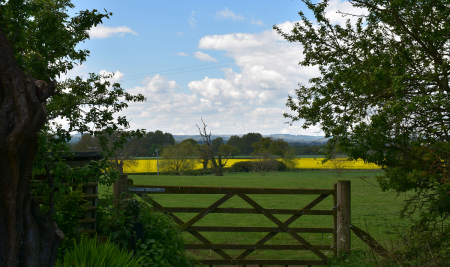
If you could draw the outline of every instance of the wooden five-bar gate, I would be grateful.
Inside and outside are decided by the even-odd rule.
[[[250,188],[228,187],[171,186],[132,185],[126,189],[126,182],[121,184],[125,187],[115,190],[123,192],[132,192],[139,195],[150,202],[154,209],[169,214],[179,226],[180,230],[190,233],[203,244],[185,244],[185,249],[204,249],[211,250],[220,255],[222,259],[204,259],[199,262],[205,265],[244,265],[255,264],[260,266],[267,265],[326,265],[328,258],[322,251],[326,250],[333,251],[334,255],[350,252],[350,181],[340,181],[331,189],[299,189],[277,188]],[[262,214],[276,225],[276,227],[244,227],[222,226],[193,226],[209,213],[239,213]],[[220,194],[225,195],[207,207],[164,207],[153,199],[147,198],[145,194]],[[262,206],[252,199],[248,194],[299,194],[318,195],[313,201],[299,209],[269,209]],[[269,232],[255,244],[215,244],[199,232]],[[308,250],[315,254],[319,259],[247,259],[246,257],[256,250]],[[301,228],[289,227],[292,223],[301,217],[308,215],[330,215],[330,228]],[[329,233],[333,235],[332,244],[326,245],[314,245],[300,235],[304,233]],[[286,233],[296,240],[297,244],[282,245],[278,244],[265,244],[279,233]],[[220,206],[235,195],[249,204],[253,208],[220,208]],[[333,206],[326,210],[313,210],[314,207],[328,197],[333,197]],[[173,213],[197,213],[190,220],[184,221]],[[236,257],[232,257],[223,250],[245,250]],[[291,215],[286,221],[281,221],[273,214],[289,214]]]

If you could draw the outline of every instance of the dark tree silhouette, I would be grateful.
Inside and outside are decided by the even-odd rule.
[[[53,266],[58,246],[64,236],[52,219],[52,207],[47,215],[39,212],[38,202],[31,196],[30,187],[33,161],[38,148],[38,132],[43,126],[47,118],[46,100],[57,93],[55,81],[48,80],[48,84],[42,80],[38,80],[26,74],[19,66],[15,58],[13,49],[2,28],[0,27],[0,176],[0,265],[9,267],[16,266]],[[46,170],[49,177],[51,172]]]

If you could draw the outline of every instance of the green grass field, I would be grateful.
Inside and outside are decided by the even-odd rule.
[[[306,188],[331,189],[338,180],[351,180],[351,186],[352,224],[366,230],[379,242],[388,249],[397,238],[392,225],[405,227],[407,223],[399,220],[399,212],[403,204],[403,197],[397,197],[395,193],[383,192],[377,186],[375,177],[381,171],[352,171],[346,172],[340,177],[336,177],[332,171],[305,171],[301,172],[278,172],[270,173],[265,176],[255,173],[226,174],[222,177],[210,176],[161,176],[129,175],[135,184],[146,185],[212,186],[294,188]],[[260,226],[275,227],[274,223],[262,215],[254,214],[209,214],[193,226]],[[255,201],[265,208],[275,208],[300,209],[314,199],[317,195],[249,195]],[[175,195],[155,194],[151,197],[164,206],[207,207],[223,195]],[[203,232],[202,234],[214,243],[254,244],[267,233],[219,233]],[[267,251],[255,251],[246,258],[250,259],[319,259],[309,251]],[[308,215],[300,218],[289,226],[296,227],[332,227],[332,216],[316,216]],[[332,244],[332,234],[307,234],[299,234],[313,244]],[[293,238],[286,234],[280,232],[266,244],[297,244]],[[369,251],[368,247],[356,236],[352,234],[352,253],[357,254],[365,253]],[[245,208],[250,206],[238,197],[234,196],[220,207],[240,207]],[[202,258],[221,259],[212,251],[194,251],[195,257]],[[330,210],[332,206],[332,198],[328,197],[313,209]],[[197,214],[191,213],[177,213],[178,217],[185,222]],[[184,232],[187,243],[200,243],[197,239]],[[99,186],[100,199],[105,194],[107,187]],[[225,251],[234,257],[243,251]],[[286,220],[290,215],[275,215],[282,221]],[[322,251],[328,255],[332,255],[332,251]]]

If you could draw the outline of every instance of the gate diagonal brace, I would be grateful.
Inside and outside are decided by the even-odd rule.
[[[203,210],[198,214],[195,216],[190,220],[184,224],[179,227],[180,230],[185,231],[191,226],[202,218],[206,216],[207,214],[212,212],[222,204],[226,202],[228,200],[236,194],[227,194],[208,207]]]
[[[195,237],[200,241],[205,244],[212,244],[212,242],[198,232],[194,231],[191,231],[187,230],[187,232],[188,232]],[[148,203],[152,205],[157,210],[162,212],[164,209],[164,207],[158,203],[153,199],[149,200],[146,198],[144,198],[145,194],[144,194],[140,196]],[[223,258],[226,259],[233,259],[232,257],[222,250],[220,249],[211,249]],[[172,217],[176,223],[180,226],[179,228],[180,230],[182,226],[186,224],[186,223],[175,215],[169,212],[168,215]],[[213,210],[225,202],[233,196],[234,196],[234,194],[230,196],[228,195],[226,195],[220,199],[212,205],[210,207],[216,204],[220,201],[223,200],[223,202],[217,205]],[[204,217],[207,213],[202,216]],[[202,217],[197,220],[197,221],[202,218]],[[194,218],[198,216],[198,215],[194,217]],[[225,197],[229,196],[228,198]],[[225,200],[222,199],[226,198]],[[211,212],[210,210],[208,213]],[[206,210],[209,208],[205,209]]]
[[[301,209],[311,209],[329,196],[327,195],[321,195],[315,199],[304,207]],[[267,242],[276,235],[279,233],[273,232],[269,233],[257,242],[256,244],[264,244]],[[303,215],[293,215],[284,222],[284,224],[288,226],[302,216]],[[252,253],[255,250],[248,249],[239,255],[236,259],[243,259]]]
[[[236,194],[245,201],[252,206],[262,214],[264,215],[273,222],[290,235],[295,239],[301,243],[319,257],[327,263],[328,259],[322,252],[315,248],[307,241],[286,225],[279,220],[269,212],[265,211],[263,207],[256,203],[256,202],[246,195],[239,193],[241,194]]]

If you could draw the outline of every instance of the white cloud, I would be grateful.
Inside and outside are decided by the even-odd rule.
[[[188,56],[188,54],[183,52],[180,52],[175,55],[182,56]]]
[[[183,36],[184,34],[185,33],[179,31],[175,33],[178,35]]]
[[[191,14],[190,18],[188,20],[189,23],[191,28],[195,28],[196,24],[196,20],[194,19],[195,13],[195,11],[192,11]]]
[[[110,27],[102,25],[98,25],[98,26],[92,28],[88,31],[91,39],[99,39],[106,38],[114,36],[118,36],[123,37],[126,33],[130,33],[134,35],[137,35],[137,33],[128,27],[124,26],[118,27]]]
[[[235,15],[233,11],[229,10],[227,6],[225,9],[221,11],[217,11],[215,17],[218,19],[231,19],[234,21],[240,21],[244,20],[244,17],[240,15]]]
[[[251,24],[257,25],[261,26],[265,24],[260,20],[256,20],[256,21],[252,19]]]
[[[205,36],[199,40],[199,48],[220,51],[224,51],[225,55],[231,57],[240,70],[236,71],[230,68],[222,68],[225,78],[206,77],[200,80],[191,81],[188,85],[189,90],[200,99],[205,99],[202,103],[208,103],[212,110],[220,114],[222,125],[220,129],[221,133],[227,132],[232,133],[245,133],[251,129],[265,134],[274,133],[279,133],[284,129],[292,134],[305,134],[306,130],[301,129],[300,124],[290,127],[286,127],[286,119],[282,117],[283,112],[290,111],[284,108],[288,94],[293,94],[299,83],[307,84],[309,79],[319,74],[316,68],[298,66],[298,62],[303,58],[301,47],[296,44],[288,43],[274,31],[270,30],[259,33],[237,33]],[[292,22],[288,22],[278,25],[287,30],[292,30]]]
[[[176,134],[197,134],[196,124],[201,125],[200,117],[204,119],[213,134],[244,134],[250,132],[258,132],[262,134],[284,133],[317,135],[321,134],[316,126],[306,130],[301,128],[301,123],[297,123],[292,126],[288,126],[282,114],[290,111],[285,105],[288,94],[294,95],[299,82],[307,85],[309,79],[320,74],[316,68],[299,66],[298,63],[303,57],[301,48],[298,44],[285,42],[282,37],[272,30],[268,30],[258,33],[237,33],[205,36],[199,40],[198,48],[220,51],[235,61],[239,69],[222,68],[224,78],[210,77],[190,81],[184,90],[174,81],[170,80],[163,76],[157,75],[143,79],[143,85],[126,90],[131,93],[141,93],[148,98],[147,103],[137,103],[126,111],[132,127],[153,130],[158,129]],[[292,29],[292,22],[286,22],[277,25],[288,32]],[[205,59],[211,57],[210,61],[217,61],[206,53],[198,52],[193,55]]]
[[[133,92],[137,92],[145,95],[146,94],[165,94],[173,92],[178,89],[182,89],[181,88],[175,81],[169,81],[166,77],[162,76],[158,74],[152,77],[148,76],[142,80],[142,84],[146,86],[142,87],[136,87],[128,91]]]
[[[149,130],[154,130],[158,129],[169,132],[173,134],[188,133],[193,133],[197,132],[195,124],[198,123],[203,114],[215,114],[212,102],[208,99],[200,97],[194,94],[187,94],[180,91],[181,87],[176,82],[158,74],[151,77],[146,77],[142,82],[142,86],[137,86],[127,90],[128,93],[135,94],[142,94],[147,98],[147,102],[143,103],[135,103],[126,110],[120,114],[131,120],[131,128],[144,128]]]
[[[105,70],[102,70],[98,73],[102,76],[113,76],[110,78],[106,79],[107,80],[112,84],[117,83],[121,83],[124,76],[124,73],[119,72],[121,71],[116,71],[115,73],[109,72]],[[102,82],[105,80],[103,79],[101,79],[101,83]]]
[[[203,61],[207,61],[205,62],[212,61],[217,63],[217,60],[209,55],[201,52],[199,51],[198,51],[194,53],[194,57],[195,57],[200,60]]]

